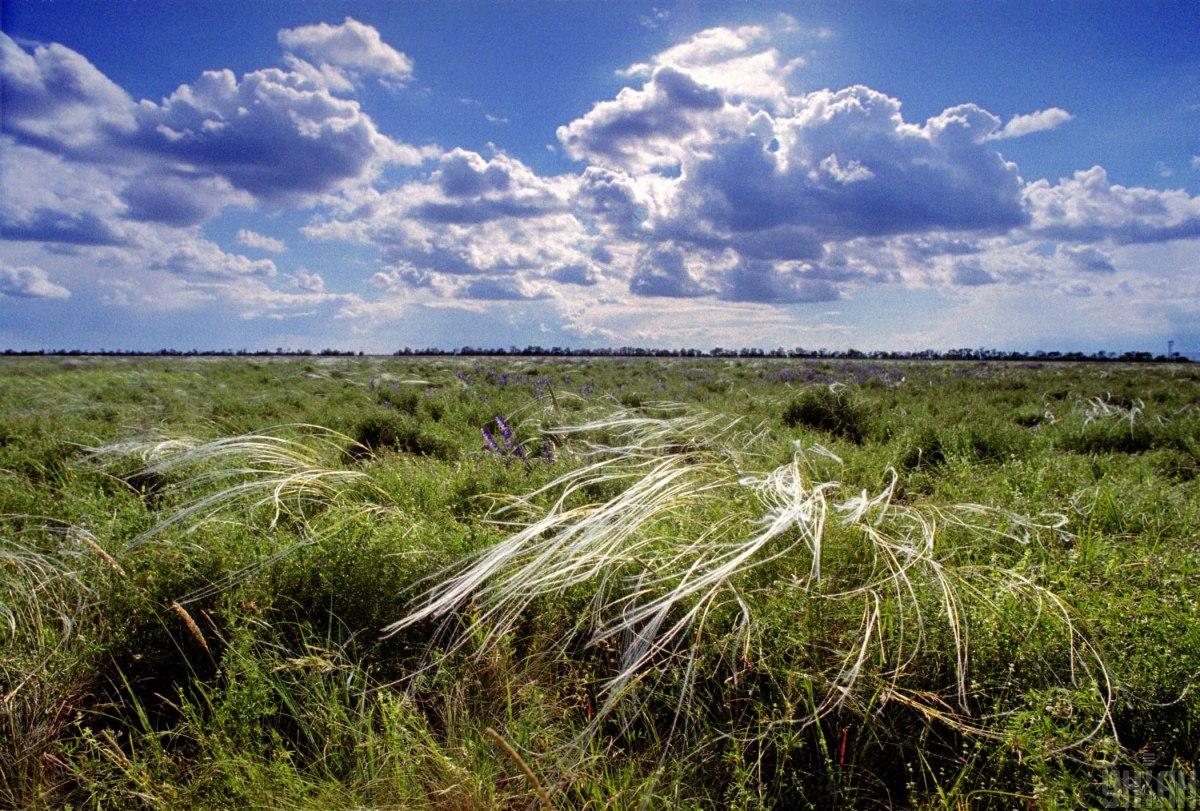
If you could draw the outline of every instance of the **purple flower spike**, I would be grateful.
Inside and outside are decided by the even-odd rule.
[[[498,415],[495,419],[496,424],[497,424],[506,443],[510,449],[513,447],[513,433],[511,428],[507,422],[503,417]]]
[[[486,448],[497,454],[504,454],[496,442],[493,436],[487,427],[482,427],[481,432],[486,444]]]

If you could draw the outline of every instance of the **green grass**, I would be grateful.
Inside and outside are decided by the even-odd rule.
[[[1122,774],[1182,784],[1158,808],[1194,803],[1200,739],[1200,387],[1200,372],[1181,366],[681,360],[412,359],[76,360],[6,359],[0,367],[0,808],[512,808],[538,804],[541,786],[557,808],[1087,807],[1104,804]],[[526,456],[487,450],[481,428],[497,432],[503,415]],[[1153,808],[1146,792],[1121,801]]]

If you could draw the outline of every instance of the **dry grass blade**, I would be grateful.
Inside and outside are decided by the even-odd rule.
[[[181,619],[190,634],[206,652],[211,654],[211,650],[203,633],[198,625],[187,610],[178,601],[172,601],[170,605],[175,614]]]
[[[545,789],[525,760],[503,736],[492,727],[486,727],[485,732],[498,746],[521,770],[539,799],[542,809],[552,809],[553,806]]]

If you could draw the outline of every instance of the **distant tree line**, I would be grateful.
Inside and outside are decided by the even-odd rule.
[[[1169,355],[1140,351],[1113,352],[1099,351],[1093,353],[1048,351],[1019,352],[980,348],[960,348],[941,351],[930,349],[915,351],[875,351],[784,348],[767,349],[750,347],[735,348],[715,347],[709,350],[690,348],[667,349],[636,347],[577,348],[554,346],[529,345],[525,347],[491,348],[465,346],[455,349],[405,347],[392,354],[403,357],[450,356],[471,357],[475,356],[564,357],[715,358],[853,359],[876,360],[960,360],[1070,362],[1190,362],[1189,358],[1174,352]],[[365,356],[363,351],[344,351],[330,348],[314,350],[277,347],[273,350],[199,350],[160,349],[155,351],[58,349],[54,350],[3,350],[4,356],[65,356],[198,357],[351,357]]]
[[[365,356],[363,351],[345,351],[329,348],[318,350],[284,348],[280,347],[273,350],[252,350],[242,349],[202,350],[198,349],[184,350],[171,349],[149,350],[100,349],[96,350],[70,349],[40,350],[21,350],[5,349],[2,354],[6,356],[96,356],[167,357],[258,357],[274,356],[295,357],[350,357]]]
[[[553,346],[530,345],[525,347],[489,348],[466,346],[456,349],[429,348],[413,349],[406,347],[393,353],[398,356],[529,356],[552,357],[745,358],[919,360],[1055,361],[1136,362],[1191,362],[1177,352],[1166,355],[1143,351],[1109,352],[1101,350],[1093,353],[1049,351],[1018,352],[981,348],[959,348],[942,351],[927,349],[916,351],[862,351],[852,348],[845,350],[782,348],[767,349],[752,347],[733,348],[717,347],[707,350],[692,348],[671,349],[634,347],[576,348]]]

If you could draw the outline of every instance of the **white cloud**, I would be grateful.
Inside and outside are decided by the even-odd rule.
[[[1072,120],[1074,116],[1065,110],[1057,107],[1053,107],[1031,113],[1013,116],[1005,125],[1003,129],[991,135],[994,140],[1017,138],[1034,133],[1054,129]]]
[[[641,89],[623,88],[614,100],[597,103],[586,115],[557,129],[557,135],[568,156],[576,160],[587,160],[596,164],[635,171],[645,171],[679,164],[702,143],[718,136],[721,130],[736,127],[743,114],[737,110],[726,110],[723,96],[718,90],[701,84],[671,65],[656,69]]]
[[[39,299],[68,299],[71,294],[68,289],[51,281],[46,271],[36,266],[14,267],[0,264],[0,296]]]
[[[80,55],[60,44],[36,45],[29,52],[6,35],[0,33],[0,79],[5,85],[5,135],[22,147],[34,148],[75,166],[96,168],[109,176],[100,187],[120,197],[120,204],[90,211],[94,217],[110,223],[117,214],[130,220],[185,226],[205,220],[227,205],[251,205],[255,200],[294,201],[367,179],[385,163],[418,164],[430,156],[430,149],[400,144],[382,135],[356,100],[336,97],[331,90],[333,77],[292,58],[296,71],[271,68],[248,72],[239,79],[229,70],[208,71],[192,84],[183,84],[161,102],[135,101]],[[59,231],[69,242],[89,224],[72,225],[71,219],[82,216],[75,195],[61,195],[58,205],[43,205],[46,211],[36,215],[34,205],[9,204],[23,210],[30,233]]]
[[[0,77],[4,90],[4,132],[20,141],[59,151],[85,155],[104,149],[115,138],[134,130],[133,101],[126,92],[110,80],[81,55],[61,44],[37,45],[28,53],[6,34],[0,31]]]
[[[225,252],[213,243],[198,237],[192,237],[181,240],[170,240],[152,247],[147,265],[152,270],[165,271],[179,276],[192,277],[233,278],[244,276],[274,277],[278,273],[273,261],[268,259],[254,260],[239,254]]]
[[[299,290],[315,293],[323,293],[326,289],[325,281],[320,274],[310,271],[304,267],[300,267],[296,271],[290,278],[293,287]]]
[[[521,162],[501,152],[487,159],[475,152],[457,149],[444,154],[436,170],[423,180],[408,182],[386,192],[368,192],[346,199],[333,216],[316,221],[302,230],[307,237],[317,239],[348,239],[379,246],[385,263],[441,274],[471,276],[521,271],[537,275],[567,264],[589,264],[590,237],[571,211],[571,200],[577,181],[571,177],[541,178]]]
[[[1194,238],[1200,237],[1200,199],[1180,190],[1160,190],[1111,184],[1103,167],[1095,166],[1087,170],[1076,171],[1071,178],[1063,178],[1053,185],[1045,179],[1028,184],[1024,193],[1027,207],[1032,215],[1031,232],[1055,239],[1091,242],[1107,240],[1120,244]]]
[[[486,276],[473,279],[460,289],[460,298],[496,301],[528,301],[546,298],[547,292],[543,286],[532,284],[528,280],[514,276]]]
[[[383,42],[378,30],[347,16],[341,25],[322,23],[279,30],[278,41],[283,47],[303,54],[323,65],[329,65],[361,72],[399,83],[411,80],[413,65],[410,58]]]
[[[1073,246],[1060,244],[1057,248],[1057,254],[1067,260],[1073,269],[1089,274],[1111,274],[1116,272],[1111,256],[1098,248],[1091,246]]]
[[[791,73],[804,63],[799,58],[784,62],[776,49],[761,47],[771,39],[771,30],[764,26],[748,25],[736,28],[718,27],[701,31],[687,40],[660,53],[647,62],[632,65],[617,74],[627,78],[650,78],[658,68],[667,67],[685,73],[700,84],[721,90],[734,99],[750,98],[765,102],[779,102],[787,96],[787,81]]]
[[[392,145],[355,100],[339,98],[299,73],[270,68],[246,73],[240,80],[230,70],[206,71],[196,83],[181,85],[159,104],[142,100],[137,109],[138,132],[134,141],[143,153],[188,165],[224,178],[235,187],[270,200],[325,192],[344,182],[361,178],[384,158]]]
[[[315,66],[292,53],[286,53],[283,57],[284,64],[292,71],[303,76],[310,82],[316,86],[322,86],[334,93],[350,94],[355,91],[354,82],[346,72],[337,66],[325,63]]]
[[[113,245],[128,242],[131,230],[121,218],[128,207],[112,189],[121,187],[122,181],[104,167],[95,164],[75,162],[37,148],[15,143],[6,138],[0,138],[0,237],[11,240],[67,245]]]
[[[282,240],[267,236],[249,229],[243,228],[236,232],[234,240],[240,246],[273,253],[283,253],[288,248]]]

